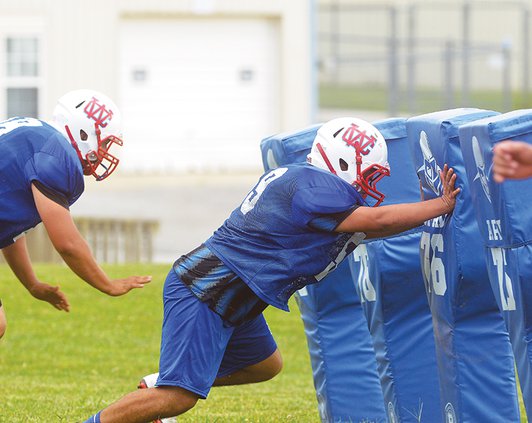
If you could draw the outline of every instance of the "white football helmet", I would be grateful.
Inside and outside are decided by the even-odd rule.
[[[374,126],[367,122],[357,118],[345,117],[331,120],[323,125],[318,131],[307,159],[310,164],[329,171],[338,176],[355,187],[365,200],[369,196],[376,200],[375,206],[379,205],[384,199],[384,195],[376,189],[376,184],[385,176],[389,176],[390,170],[387,158],[387,147],[383,136]]]
[[[78,154],[85,175],[92,175],[99,181],[108,177],[117,167],[119,159],[109,151],[113,145],[123,146],[120,112],[114,102],[103,94],[93,90],[81,89],[69,92],[59,99],[53,113],[51,124],[67,138]]]

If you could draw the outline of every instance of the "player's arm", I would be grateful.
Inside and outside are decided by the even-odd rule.
[[[1,299],[0,302],[0,338],[2,338],[5,333],[7,326],[7,322],[4,310],[2,304]]]
[[[453,171],[446,164],[440,175],[443,187],[443,194],[437,198],[416,203],[406,203],[386,206],[374,207],[359,207],[350,214],[336,229],[337,232],[363,232],[367,234],[367,238],[383,237],[397,234],[416,227],[428,220],[446,214],[451,213],[455,205],[456,197],[461,189],[455,187],[456,176]]]
[[[32,190],[37,209],[54,247],[69,267],[83,280],[100,291],[112,296],[122,295],[134,288],[141,288],[151,280],[151,276],[132,276],[127,278],[111,280],[96,262],[88,245],[79,232],[68,209],[52,200],[42,193],[33,183]]]
[[[15,275],[32,296],[40,300],[48,302],[54,307],[59,310],[69,311],[70,306],[66,297],[59,287],[40,282],[34,272],[27,249],[25,236],[21,236],[12,244],[2,249],[2,252],[6,261]]]

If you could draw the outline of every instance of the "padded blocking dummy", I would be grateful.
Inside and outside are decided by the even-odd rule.
[[[425,222],[420,244],[421,264],[433,320],[440,385],[441,406],[445,422],[518,422],[520,418],[515,383],[514,361],[508,333],[490,286],[483,247],[474,212],[458,136],[458,129],[461,125],[498,114],[494,112],[478,109],[454,109],[414,117],[407,120],[407,132],[416,170],[421,181],[425,199],[435,198],[440,195],[442,189],[438,171],[447,163],[454,169],[458,177],[457,184],[462,190],[457,199],[456,206],[452,214]]]
[[[419,246],[422,227],[384,239],[367,240],[348,258],[357,282],[358,292],[368,323],[377,357],[377,363],[389,422],[419,422],[436,423],[441,421],[439,388],[432,321],[419,260]],[[420,201],[419,185],[406,135],[406,119],[399,118],[373,122],[387,141],[388,159],[391,170],[390,176],[381,180],[377,188],[386,195],[383,205]]]
[[[344,260],[337,269],[317,284],[311,285],[297,292],[295,297],[303,320],[310,356],[320,416],[322,422],[383,422],[386,418],[383,403],[383,398],[376,367],[375,355],[366,323],[347,260]],[[265,170],[292,163],[304,162],[320,125],[316,125],[300,131],[282,134],[267,138],[261,142],[262,157]]]
[[[459,130],[460,141],[476,216],[483,242],[491,285],[496,299],[507,325],[516,361],[520,384],[528,417],[532,422],[532,233],[532,179],[520,180],[508,180],[501,184],[494,182],[491,171],[492,155],[492,147],[502,140],[521,140],[532,144],[532,109],[514,111],[463,125]]]

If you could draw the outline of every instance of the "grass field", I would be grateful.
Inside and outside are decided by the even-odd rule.
[[[37,265],[36,270],[42,279],[51,283],[59,283],[71,302],[71,313],[58,312],[47,304],[33,299],[12,276],[6,265],[0,265],[0,292],[8,317],[8,331],[0,343],[0,423],[59,422],[79,422],[136,387],[139,378],[157,369],[162,305],[160,300],[163,282],[169,267],[165,265],[109,266],[104,267],[113,278],[134,274],[152,274],[152,283],[123,297],[113,298],[101,294],[79,280],[63,265]],[[284,370],[278,377],[266,383],[236,387],[213,388],[207,401],[202,401],[190,412],[179,418],[179,422],[257,422],[272,423],[287,422],[318,423],[319,421],[306,342],[296,303],[291,301],[292,313],[285,313],[269,307],[265,313],[284,358]]]
[[[47,304],[34,300],[12,276],[6,265],[0,265],[0,293],[8,318],[8,331],[0,343],[0,423],[55,422],[79,422],[136,387],[141,377],[157,370],[162,310],[161,298],[162,284],[170,266],[107,266],[108,274],[118,277],[133,274],[153,274],[152,283],[123,297],[113,298],[101,294],[79,280],[66,267],[54,265],[39,265],[35,268],[42,279],[51,283],[59,283],[71,301],[71,313],[58,312]],[[284,371],[274,380],[261,384],[213,389],[207,401],[200,401],[197,407],[179,419],[180,422],[319,422],[308,352],[301,322],[296,305],[291,303],[294,312],[286,313],[270,308],[266,314],[285,361]]]
[[[383,111],[388,110],[389,92],[388,87],[374,84],[362,85],[324,85],[319,86],[319,106],[323,108]],[[512,104],[508,105],[511,110],[504,110],[505,102],[501,91],[481,90],[483,91],[471,91],[470,96],[470,102],[467,106],[503,112],[519,109],[532,107],[532,93],[525,98],[521,92],[512,93]],[[462,107],[459,91],[453,97],[456,105],[447,107],[441,90],[426,88],[419,88],[416,93],[416,114],[431,112],[456,107]],[[409,116],[407,92],[400,92],[397,107],[400,115]]]

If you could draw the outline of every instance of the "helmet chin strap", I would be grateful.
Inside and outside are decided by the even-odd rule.
[[[337,173],[333,167],[324,150],[320,143],[317,143],[316,146],[319,152],[327,166],[330,172],[336,175],[337,175]]]
[[[362,191],[367,195],[367,193],[363,188],[362,190],[362,185],[366,185],[364,184],[360,184],[360,181],[363,181],[361,168],[362,162],[362,157],[360,153],[359,143],[355,143],[356,159],[356,176],[357,174],[356,181],[355,181]]]
[[[64,126],[65,130],[69,138],[71,143],[75,150],[79,158],[79,159],[83,161],[83,159],[82,155],[80,151],[77,143],[72,135],[72,134],[68,126],[66,125]]]
[[[87,164],[87,160],[83,157],[77,143],[72,135],[71,131],[67,125],[65,125],[65,129],[70,140],[71,144],[75,150],[77,154],[83,169],[84,175],[88,175],[90,171],[90,165]]]

